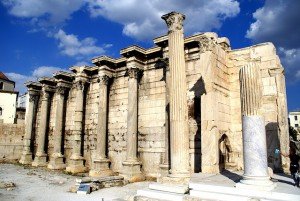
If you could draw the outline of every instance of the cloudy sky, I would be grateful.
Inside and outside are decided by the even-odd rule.
[[[273,42],[285,68],[289,110],[294,110],[300,108],[300,6],[300,0],[169,0],[55,0],[0,0],[0,70],[17,82],[17,88],[21,93],[25,91],[23,84],[26,80],[34,80],[38,77],[51,75],[55,71],[68,68],[73,65],[90,64],[90,59],[103,54],[118,58],[120,49],[133,44],[137,44],[146,48],[153,46],[152,39],[166,33],[166,26],[160,16],[173,10],[186,14],[185,31],[186,36],[199,32],[210,31],[217,32],[219,36],[225,36],[230,39],[232,48],[239,48],[263,42]]]

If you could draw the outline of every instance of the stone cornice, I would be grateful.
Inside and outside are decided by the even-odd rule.
[[[68,82],[72,82],[72,81],[74,78],[75,75],[76,74],[63,71],[59,71],[55,73],[54,73],[53,77],[55,78],[57,82],[62,81]]]

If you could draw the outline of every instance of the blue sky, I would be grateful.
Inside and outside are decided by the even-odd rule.
[[[49,76],[55,71],[62,69],[67,70],[70,66],[84,64],[91,65],[90,61],[94,56],[107,55],[114,57],[119,57],[119,50],[133,44],[137,44],[146,48],[153,46],[152,39],[166,33],[167,28],[160,16],[174,10],[186,14],[185,31],[186,36],[199,32],[212,31],[217,32],[219,36],[225,36],[229,38],[233,49],[247,46],[263,42],[273,42],[277,48],[277,52],[285,69],[287,86],[288,106],[290,111],[300,108],[300,25],[300,0],[294,0],[172,0],[89,0],[0,0],[0,70],[17,82],[17,90],[24,92],[25,88],[23,84],[26,80],[35,79],[42,76]]]

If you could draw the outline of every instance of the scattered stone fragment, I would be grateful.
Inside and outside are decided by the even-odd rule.
[[[79,188],[78,186],[77,194],[90,194],[91,190],[91,188],[89,184],[80,184]]]
[[[76,183],[80,183],[78,184],[83,183],[87,183],[91,182],[91,178],[89,177],[85,177],[81,178],[76,178]]]
[[[75,193],[77,192],[78,188],[78,186],[74,185],[76,186],[71,186],[68,191],[68,192]]]

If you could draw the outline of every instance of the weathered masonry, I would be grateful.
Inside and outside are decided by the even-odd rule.
[[[30,100],[27,110],[23,152],[20,163],[38,166],[46,166],[51,169],[65,169],[72,173],[89,171],[91,176],[119,174],[132,181],[136,181],[149,177],[163,177],[169,173],[172,177],[188,177],[191,172],[215,173],[226,169],[237,170],[243,168],[242,117],[239,72],[242,67],[250,64],[259,67],[261,78],[260,86],[262,90],[260,112],[265,119],[268,165],[276,171],[287,170],[289,165],[285,158],[280,158],[273,153],[276,148],[288,154],[288,133],[286,96],[284,71],[272,43],[265,43],[241,49],[232,50],[228,39],[213,33],[203,33],[184,38],[182,23],[185,17],[178,13],[171,13],[162,17],[167,23],[169,30],[168,34],[154,39],[154,47],[147,49],[137,46],[131,46],[120,50],[121,57],[116,59],[106,56],[102,56],[92,59],[93,66],[75,66],[70,68],[71,72],[56,72],[52,78],[40,78],[38,82],[27,83]]]

